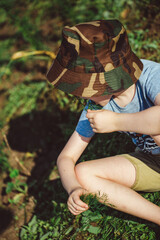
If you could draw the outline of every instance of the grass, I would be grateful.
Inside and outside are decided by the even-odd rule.
[[[52,207],[51,218],[47,220],[43,220],[35,214],[27,226],[22,227],[20,234],[20,240],[27,240],[38,239],[42,240],[47,239],[63,240],[68,239],[88,239],[92,240],[97,239],[120,239],[133,240],[137,239],[146,240],[156,240],[155,232],[148,225],[145,221],[140,220],[119,212],[112,210],[108,207],[104,205],[100,204],[94,196],[86,196],[85,200],[90,206],[89,210],[75,217],[69,213],[65,203],[58,203],[52,200]]]

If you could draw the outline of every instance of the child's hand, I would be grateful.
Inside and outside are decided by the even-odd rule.
[[[82,188],[78,188],[74,190],[70,195],[67,202],[68,208],[72,214],[77,215],[85,211],[89,208],[87,204],[83,202],[80,198],[80,196],[87,193],[88,192],[84,189]]]
[[[106,133],[113,132],[119,130],[116,127],[116,119],[117,113],[108,110],[104,110],[105,109],[101,110],[87,110],[87,115],[86,115],[94,132],[99,133]]]
[[[157,145],[160,146],[160,135],[151,135],[151,136],[154,140]]]

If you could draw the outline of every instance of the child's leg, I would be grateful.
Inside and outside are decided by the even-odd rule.
[[[114,205],[116,209],[133,215],[153,222],[160,225],[160,207],[152,203],[144,198],[139,194],[133,190],[131,188],[135,181],[136,175],[135,167],[133,166],[131,162],[124,157],[120,156],[112,157],[89,161],[78,164],[75,169],[77,177],[81,185],[91,193],[96,193],[100,192],[101,196],[106,195],[108,198],[108,203]]]

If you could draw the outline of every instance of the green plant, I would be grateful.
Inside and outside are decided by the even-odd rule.
[[[27,191],[27,184],[22,182],[20,182],[20,180],[16,178],[19,176],[19,170],[17,169],[11,169],[9,174],[9,178],[10,177],[12,181],[7,183],[6,192],[7,194],[14,190],[15,190],[21,193],[25,194]]]
[[[33,110],[34,109],[36,109],[36,106],[37,100],[42,91],[44,90],[47,85],[47,83],[42,81],[38,82],[31,82],[28,81],[21,83],[12,88],[8,90],[9,98],[8,96],[8,101],[4,108],[2,113],[3,117],[3,119],[7,121],[7,123],[18,110],[22,115]]]
[[[27,240],[39,239],[43,240],[47,239],[57,239],[61,240],[66,239],[65,236],[67,236],[72,230],[69,225],[68,222],[72,222],[70,221],[74,219],[72,218],[71,218],[67,208],[65,204],[57,204],[57,203],[53,201],[53,207],[54,205],[53,211],[53,215],[51,219],[47,221],[42,220],[37,218],[38,217],[34,215],[30,222],[27,226],[23,226],[20,233],[20,239]]]
[[[122,213],[118,215],[122,215],[119,217],[115,214],[111,215],[109,208],[104,205],[99,203],[96,197],[91,195],[83,196],[82,199],[88,203],[90,207],[88,210],[77,216],[71,215],[67,209],[66,205],[61,203],[59,204],[53,201],[53,206],[52,217],[46,221],[43,220],[34,215],[28,225],[23,226],[20,232],[20,240],[30,240],[37,239],[44,240],[46,239],[63,240],[72,239],[70,240],[83,239],[88,239],[92,240],[99,239],[103,240],[110,239],[116,240],[117,239],[140,240],[155,240],[155,233],[147,225],[143,223],[139,223],[133,220],[122,220],[121,217],[125,215]]]
[[[64,20],[70,21],[68,22],[72,24],[94,20],[112,18],[119,18],[119,16],[124,7],[133,5],[133,1],[132,0],[128,1],[124,0],[119,1],[117,0],[107,0],[109,1],[103,0],[100,1],[96,0],[88,0],[70,1],[71,0],[66,1],[62,0],[63,1],[55,1],[55,5],[57,5],[57,14],[58,14],[63,17],[63,21]]]
[[[7,182],[6,190],[6,194],[8,194],[12,192],[15,192],[16,194],[13,198],[9,198],[8,200],[11,204],[15,204],[19,203],[19,202],[21,198],[22,197],[27,193],[28,189],[28,185],[24,182],[22,182],[18,179],[19,175],[19,170],[17,169],[10,169],[9,176],[11,180],[10,182]]]
[[[151,52],[150,57],[147,58],[154,61],[155,55],[157,59],[158,58],[158,54],[160,51],[159,46],[157,41],[147,37],[148,31],[150,30],[146,29],[147,30],[140,29],[136,29],[128,33],[128,37],[133,50],[134,50],[137,55],[142,58],[144,54]],[[155,52],[156,54],[156,55],[152,53]]]
[[[8,157],[6,153],[4,152],[5,144],[3,141],[0,146],[0,174],[2,172],[6,172],[10,170],[11,166],[10,168],[10,165],[8,161]]]
[[[4,142],[2,142],[0,146],[0,165],[1,173],[4,172],[6,172],[11,180],[12,181],[8,181],[6,187],[6,194],[8,194],[14,191],[17,193],[13,198],[14,199],[9,199],[9,202],[14,204],[18,203],[20,199],[23,195],[27,193],[28,187],[26,183],[25,182],[21,182],[18,178],[19,178],[19,170],[17,169],[12,168],[9,162],[8,161],[8,157],[4,150],[6,146]]]
[[[10,1],[4,1],[2,0],[0,4],[0,6],[3,10],[3,14],[12,25],[13,23],[17,27],[16,32],[17,37],[22,38],[34,48],[32,49],[42,49],[44,45],[42,44],[41,39],[38,28],[32,23],[34,23],[34,19],[31,16],[32,13],[33,15],[33,10],[34,9],[30,10],[30,1],[26,1],[25,7],[29,8],[28,9],[28,11],[23,15],[22,13],[23,11],[21,7],[20,6],[20,1],[18,6],[15,8],[16,0]],[[27,5],[28,3],[28,7]]]

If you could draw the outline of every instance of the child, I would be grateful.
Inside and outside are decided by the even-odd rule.
[[[150,221],[160,225],[160,207],[143,198],[137,191],[145,191],[149,192],[160,191],[160,80],[160,64],[151,61],[141,60],[133,53],[129,45],[126,31],[122,25],[118,20],[102,20],[98,21],[87,22],[71,27],[64,27],[62,37],[62,43],[56,59],[47,74],[48,80],[59,89],[66,92],[83,98],[90,99],[82,113],[76,128],[66,145],[60,154],[57,162],[58,168],[63,185],[69,195],[68,202],[68,207],[72,214],[77,215],[88,209],[88,205],[79,199],[82,194],[91,193],[98,194],[100,201],[104,202],[103,196],[107,195],[109,204],[119,210]],[[132,153],[88,161],[80,163],[75,166],[77,161],[89,143],[94,133],[109,133],[115,131],[124,132],[131,136],[133,141],[136,146],[136,151]],[[88,106],[92,105],[94,109],[97,103],[102,106],[102,110],[89,110]]]

